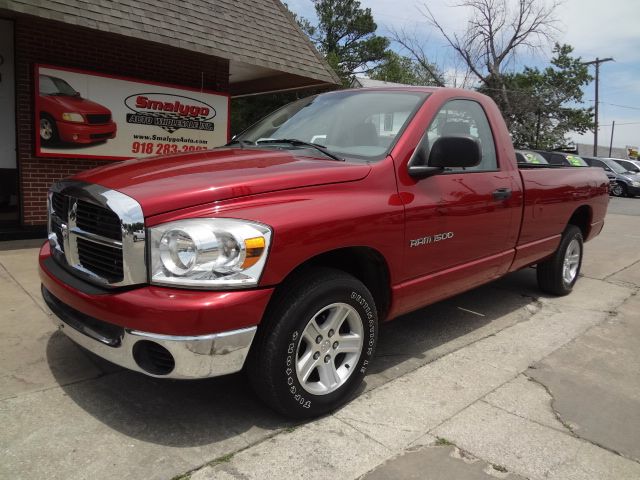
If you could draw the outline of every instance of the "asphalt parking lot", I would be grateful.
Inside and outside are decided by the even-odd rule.
[[[297,425],[275,414],[258,402],[241,374],[211,380],[183,382],[154,379],[117,368],[81,350],[54,329],[39,293],[35,243],[0,242],[0,413],[0,478],[22,479],[129,478],[159,479],[296,478],[378,479],[395,478],[454,479],[640,479],[640,295],[640,199],[613,198],[603,233],[587,245],[581,278],[570,296],[561,298],[545,297],[536,289],[534,269],[529,268],[472,291],[421,310],[383,326],[375,366],[358,398],[333,415]]]

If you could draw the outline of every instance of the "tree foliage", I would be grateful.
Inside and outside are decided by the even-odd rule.
[[[511,109],[502,112],[508,124],[515,144],[523,148],[553,149],[562,146],[565,142],[565,135],[572,131],[584,133],[593,127],[593,108],[582,108],[583,94],[582,88],[592,80],[586,65],[582,65],[581,58],[572,56],[573,48],[568,45],[555,44],[550,66],[542,70],[526,67],[521,73],[503,74],[505,89],[500,95],[506,93]],[[479,90],[495,97],[495,92],[488,91],[485,86]]]
[[[445,83],[442,75],[436,65],[429,64],[427,68],[421,63],[411,58],[389,50],[386,54],[384,60],[374,67],[369,73],[369,77],[373,79],[410,85],[426,85],[441,86]]]
[[[345,86],[350,84],[355,72],[368,72],[372,65],[384,59],[386,51],[389,45],[389,40],[385,37],[376,35],[377,25],[374,20],[370,8],[361,8],[360,2],[356,0],[314,0],[315,8],[318,19],[318,25],[312,25],[307,19],[299,19],[299,24],[341,78]]]

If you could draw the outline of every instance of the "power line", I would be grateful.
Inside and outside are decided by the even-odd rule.
[[[616,123],[616,125],[640,125],[640,122],[622,122],[620,123]],[[611,126],[613,125],[611,124],[601,124],[600,127]]]
[[[604,102],[599,102],[604,104],[621,108],[624,108],[634,110],[639,110],[640,112],[640,107],[630,106],[626,105],[622,105]]]

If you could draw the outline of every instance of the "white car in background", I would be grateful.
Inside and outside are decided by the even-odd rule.
[[[615,158],[607,158],[608,160],[612,160],[619,164],[628,171],[636,174],[640,174],[640,160],[623,159]]]

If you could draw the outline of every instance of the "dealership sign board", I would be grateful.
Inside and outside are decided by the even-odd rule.
[[[208,149],[227,143],[229,132],[229,98],[227,94],[172,86],[57,67],[37,65],[35,69],[36,113],[36,152],[37,156],[91,158],[117,160]]]

